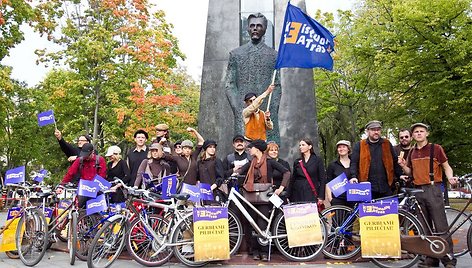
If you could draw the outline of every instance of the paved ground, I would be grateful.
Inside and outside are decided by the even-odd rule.
[[[287,261],[281,256],[277,254],[274,254],[270,263],[253,261],[251,256],[243,255],[237,255],[232,257],[231,261],[218,262],[208,265],[208,267],[235,266],[255,267],[264,266],[289,267],[296,266],[319,267],[378,267],[368,261],[360,258],[354,259],[348,262],[339,262],[328,259],[324,259],[322,255],[310,263],[296,263]],[[64,267],[70,267],[68,260],[68,255],[65,243],[57,243],[46,254],[41,262],[36,267],[41,268]],[[10,268],[25,267],[20,260],[9,259],[4,253],[0,253],[0,268]],[[114,263],[113,267],[124,267],[129,268],[138,267],[142,267],[141,265],[132,260],[124,253],[122,257]],[[459,258],[457,268],[468,268],[472,267],[472,257],[468,254]],[[186,267],[172,259],[170,262],[162,267]],[[3,226],[6,217],[6,213],[0,211],[0,226]],[[80,268],[87,267],[86,263],[79,260],[77,260],[75,266]]]

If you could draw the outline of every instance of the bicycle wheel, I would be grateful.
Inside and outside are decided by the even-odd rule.
[[[327,257],[334,259],[340,259],[340,260],[352,258],[360,252],[360,248],[359,219],[358,215],[354,215],[347,221],[350,215],[351,215],[355,212],[352,208],[344,206],[332,206],[322,211],[321,216],[327,227],[327,241],[325,246],[323,249],[323,254]]]
[[[76,257],[83,261],[87,261],[88,250],[93,239],[96,234],[101,227],[100,222],[102,217],[99,213],[95,213],[90,215],[87,215],[80,212],[77,224],[77,244]]]
[[[464,223],[459,229],[452,234],[451,238],[453,242],[453,252],[455,257],[461,256],[465,254],[469,251],[467,243],[467,232],[472,222],[469,218],[468,222]],[[459,218],[454,225],[451,230],[458,226],[467,219],[467,215],[464,213],[460,213],[461,211],[457,209],[449,207],[446,207],[445,211],[446,213],[448,224],[451,224],[454,219],[460,214]]]
[[[23,215],[20,220],[16,232],[16,244],[19,256],[24,265],[29,266],[33,266],[40,262],[46,251],[48,240],[48,236],[47,223],[44,215],[40,209],[31,209],[24,211]]]
[[[154,231],[158,236],[157,240],[153,237],[140,219],[136,218],[131,222],[129,235],[126,236],[126,246],[129,253],[134,260],[143,265],[152,267],[159,266],[167,262],[172,257],[172,249],[169,247],[161,248],[164,244],[168,242],[171,227],[168,221],[158,215],[150,214],[152,215],[148,215],[148,219],[147,223]]]
[[[372,262],[376,265],[383,268],[405,268],[410,267],[417,263],[421,256],[417,254],[412,253],[402,250],[400,258],[371,258]],[[410,213],[403,210],[399,210],[398,214],[399,218],[400,236],[424,235],[425,234],[422,226],[418,220]]]
[[[275,238],[275,244],[279,251],[288,259],[292,261],[301,262],[310,261],[317,257],[326,243],[327,232],[325,223],[320,219],[322,238],[323,240],[321,244],[312,245],[306,246],[294,247],[290,248],[289,246],[284,217],[283,213],[280,213],[275,219],[272,232],[274,236],[282,236],[282,238]]]
[[[183,220],[178,223],[177,227],[173,230],[172,237],[172,244],[178,244],[175,246],[173,246],[173,251],[174,255],[179,261],[185,265],[192,267],[198,267],[206,265],[209,262],[199,262],[195,261],[194,256],[193,235],[194,237],[193,228],[193,215],[189,214]]]
[[[230,255],[232,255],[236,254],[242,242],[242,225],[240,221],[237,216],[236,216],[232,210],[228,209],[228,225],[230,249]]]
[[[87,258],[87,264],[89,268],[105,268],[110,266],[118,257],[121,253],[124,247],[126,232],[127,234],[127,226],[126,222],[127,220],[124,216],[111,222],[107,221],[100,229],[95,236],[90,246]]]
[[[470,225],[467,233],[467,242],[469,253],[471,256],[472,258],[472,225]]]
[[[77,232],[78,212],[76,211],[72,211],[71,213],[71,217],[69,226],[68,235],[68,242],[69,256],[70,264],[73,265],[75,264],[76,255],[77,247]]]

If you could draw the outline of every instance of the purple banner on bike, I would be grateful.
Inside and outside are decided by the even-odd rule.
[[[327,184],[329,188],[334,195],[336,197],[337,197],[347,191],[347,186],[349,182],[345,173],[344,172],[332,180],[328,183]]]
[[[224,207],[199,207],[193,209],[194,251],[195,256],[194,257],[196,261],[202,261],[225,260],[230,258],[228,218],[228,209]]]
[[[200,188],[197,186],[184,183],[183,184],[182,188],[180,192],[182,194],[188,193],[190,196],[189,200],[195,202],[199,202],[200,198]]]
[[[87,201],[86,206],[86,214],[89,215],[106,210],[108,206],[107,207],[107,203],[105,199],[105,194],[102,194],[97,197],[98,198],[92,199]]]
[[[399,258],[401,255],[400,230],[398,212],[398,201],[390,199],[372,203],[362,203],[359,207],[359,211],[360,221],[359,219],[361,243],[362,257],[369,258],[373,257],[378,258]]]
[[[41,169],[36,175],[34,178],[34,181],[39,182],[39,183],[42,182],[48,173],[48,171],[44,169]]]
[[[370,182],[363,182],[361,183],[351,183],[347,185],[348,190],[347,193],[347,201],[358,201],[356,202],[363,201],[369,201],[372,199],[371,186]]]
[[[53,110],[49,110],[38,114],[37,117],[38,124],[40,127],[55,123],[55,119]]]
[[[83,196],[95,198],[96,197],[100,187],[99,187],[98,183],[96,183],[93,181],[85,180],[81,179],[78,186],[77,193],[79,196]]]
[[[198,184],[200,191],[200,198],[203,200],[214,200],[213,196],[213,192],[211,189],[211,185],[209,184],[204,183],[200,183]]]
[[[6,171],[5,176],[5,184],[16,184],[21,183],[25,181],[25,166],[21,166]]]
[[[98,185],[99,189],[100,190],[105,191],[103,190],[108,190],[111,186],[112,184],[108,181],[99,175],[98,174],[93,178],[93,182],[94,182]]]
[[[177,182],[178,182],[176,173],[172,175],[166,176],[162,178],[162,192],[161,190],[162,198],[165,199],[170,199],[170,195],[175,194],[177,190]]]

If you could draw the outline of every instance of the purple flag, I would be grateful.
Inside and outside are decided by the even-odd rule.
[[[98,174],[94,176],[93,183],[94,181],[98,185],[100,190],[106,190],[110,188],[112,184],[99,175]]]
[[[211,185],[209,184],[203,183],[199,183],[198,185],[200,189],[200,198],[203,200],[214,200],[213,196],[213,192],[211,189]]]
[[[83,196],[95,198],[97,195],[97,193],[100,188],[97,182],[86,180],[80,179],[77,191],[79,196]]]
[[[180,193],[182,194],[186,193],[191,195],[190,196],[189,200],[195,202],[199,202],[200,198],[200,190],[198,186],[189,184],[183,183],[183,185]]]
[[[173,175],[165,176],[162,180],[162,191],[161,191],[163,200],[164,199],[169,199],[171,194],[175,194],[177,189],[177,177],[174,173]]]
[[[344,172],[332,180],[328,183],[327,184],[328,186],[331,190],[335,197],[337,197],[347,191],[347,185],[349,182],[347,178],[345,173]]]
[[[363,182],[361,183],[354,183],[348,184],[347,201],[370,201],[372,198],[371,190],[371,186],[370,182]]]
[[[39,182],[39,183],[43,181],[46,176],[48,172],[47,170],[43,169],[41,169],[37,174],[34,179],[35,181]]]
[[[102,194],[97,197],[98,198],[92,199],[87,201],[86,206],[86,214],[89,215],[106,210],[108,206],[104,194]]]
[[[49,110],[38,114],[37,117],[38,124],[40,127],[55,123],[55,119],[53,110]]]
[[[6,171],[5,178],[5,184],[14,184],[21,183],[25,181],[25,166],[20,166]]]

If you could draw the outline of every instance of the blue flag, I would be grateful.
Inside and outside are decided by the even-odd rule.
[[[102,191],[106,190],[110,188],[112,184],[99,175],[98,174],[94,176],[93,182],[97,183],[97,184]]]
[[[371,183],[369,182],[364,182],[360,183],[352,183],[348,184],[347,199],[347,201],[371,201],[372,197],[371,188]]]
[[[170,195],[175,194],[177,190],[177,182],[178,182],[176,173],[175,175],[174,173],[173,175],[171,175],[163,177],[162,182],[162,191],[161,191],[163,200],[164,199],[169,199],[170,197]]]
[[[25,181],[25,166],[21,166],[6,171],[5,178],[5,184],[16,184],[21,183]]]
[[[290,4],[289,1],[286,11],[275,69],[287,67],[308,68],[321,67],[329,70],[333,70],[333,60],[330,54],[334,49],[334,36],[322,25],[304,13],[301,9]]]
[[[189,200],[193,202],[199,202],[201,197],[200,196],[200,189],[198,186],[185,183],[184,182],[182,188],[180,192],[182,194],[188,193],[190,196]]]
[[[55,123],[55,119],[53,110],[49,110],[38,114],[37,116],[38,124],[40,127]]]
[[[46,176],[48,172],[47,170],[43,169],[41,169],[36,175],[34,178],[34,181],[41,182],[43,181]]]
[[[347,191],[347,185],[349,182],[347,178],[345,173],[344,172],[329,182],[327,185],[331,190],[334,196],[337,197]]]
[[[203,183],[199,183],[198,185],[200,189],[200,198],[203,200],[214,200],[213,196],[213,192],[211,189],[211,185],[209,184]]]
[[[105,195],[103,194],[101,194],[94,199],[88,200],[86,203],[86,215],[91,215],[91,214],[103,211],[105,211],[108,207],[107,203],[105,199]]]
[[[80,196],[84,196],[94,198],[96,198],[98,192],[100,188],[100,187],[97,182],[81,179],[80,180],[78,185],[77,194]]]

